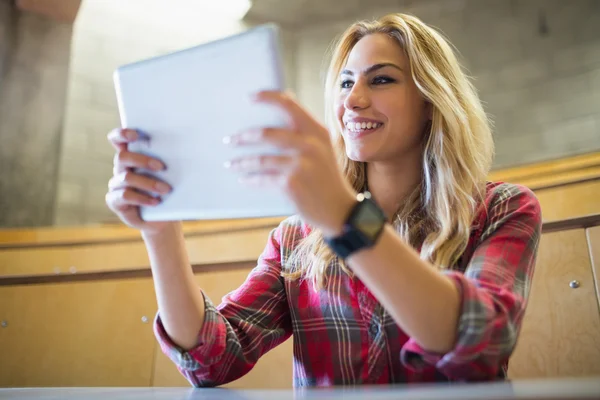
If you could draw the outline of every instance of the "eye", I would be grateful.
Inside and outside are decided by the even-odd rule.
[[[353,83],[351,80],[342,80],[340,84],[340,87],[344,89],[351,88]]]
[[[372,81],[373,84],[378,85],[390,83],[392,83],[396,81],[392,78],[385,76],[376,76]]]

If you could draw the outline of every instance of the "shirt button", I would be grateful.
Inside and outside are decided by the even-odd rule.
[[[369,330],[372,336],[376,336],[379,332],[379,327],[376,323],[372,323],[370,326]]]

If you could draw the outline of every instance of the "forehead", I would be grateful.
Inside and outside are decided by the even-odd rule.
[[[406,66],[407,59],[405,54],[398,41],[384,34],[378,33],[374,33],[366,36],[359,40],[352,49],[346,63],[345,69],[352,70],[361,70],[371,65],[381,63],[393,63],[403,68]]]

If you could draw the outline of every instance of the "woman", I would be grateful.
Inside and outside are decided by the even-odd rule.
[[[159,161],[127,151],[127,144],[137,138],[135,130],[115,130],[108,136],[117,149],[115,175],[109,184],[107,203],[126,224],[141,229],[149,253],[159,308],[154,328],[162,348],[195,387],[225,384],[246,374],[263,354],[294,335],[294,381],[295,387],[410,382],[491,380],[505,377],[507,362],[517,340],[533,272],[541,224],[540,206],[532,192],[522,186],[486,182],[493,153],[492,137],[486,116],[474,90],[462,71],[451,48],[442,36],[415,17],[396,13],[373,22],[355,23],[343,34],[334,53],[327,80],[328,129],[320,124],[287,94],[271,92],[258,93],[256,101],[281,106],[289,116],[289,129],[270,128],[229,137],[225,145],[240,146],[269,143],[288,151],[282,156],[245,157],[225,165],[249,185],[277,185],[290,197],[300,211],[271,232],[265,249],[245,283],[216,307],[196,287],[186,252],[180,223],[140,221],[138,206],[158,203],[143,192],[168,193],[168,185],[130,172],[131,167],[163,168]]]

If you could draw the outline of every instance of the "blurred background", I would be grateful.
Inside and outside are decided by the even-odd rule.
[[[309,110],[323,118],[323,80],[327,62],[327,50],[334,38],[355,20],[380,16],[390,12],[412,13],[442,31],[456,47],[493,120],[497,152],[494,168],[498,169],[598,151],[600,147],[600,0],[203,0],[0,0],[0,227],[33,227],[59,225],[88,225],[115,221],[103,200],[112,171],[113,151],[105,139],[108,131],[120,125],[111,72],[123,64],[189,47],[242,31],[263,22],[277,22],[281,27],[287,84]]]

